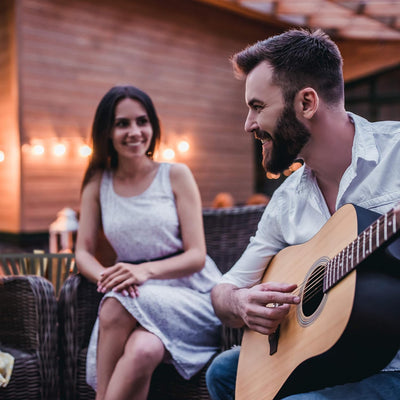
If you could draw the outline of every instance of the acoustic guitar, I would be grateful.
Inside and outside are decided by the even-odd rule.
[[[291,306],[289,313],[275,333],[268,336],[246,329],[244,333],[239,360],[235,399],[240,400],[269,400],[282,398],[291,394],[307,392],[329,386],[360,380],[381,370],[392,360],[400,346],[400,239],[400,205],[382,216],[362,208],[348,204],[337,211],[311,240],[303,244],[285,248],[274,257],[267,268],[262,281],[297,283],[297,292],[301,299],[300,304]]]

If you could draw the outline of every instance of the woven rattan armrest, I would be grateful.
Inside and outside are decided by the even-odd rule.
[[[9,385],[1,390],[0,397],[6,399],[28,399],[35,398],[35,392],[39,393],[39,398],[43,400],[53,400],[58,398],[59,381],[58,376],[57,327],[57,305],[53,286],[46,279],[36,276],[8,276],[1,278],[0,289],[0,348],[12,353],[15,358],[14,368]]]

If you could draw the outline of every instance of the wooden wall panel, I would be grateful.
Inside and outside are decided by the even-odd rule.
[[[20,165],[18,115],[18,105],[16,57],[16,34],[14,1],[0,2],[0,118],[0,149],[5,155],[4,161],[0,163],[0,231],[17,232],[20,230]]]
[[[254,184],[253,139],[244,133],[243,128],[246,112],[243,83],[234,79],[229,61],[230,56],[250,43],[274,33],[261,23],[198,2],[175,0],[162,1],[98,0],[21,0],[20,29],[20,69],[23,116],[21,138],[27,151],[22,153],[22,232],[46,230],[60,208],[67,207],[78,208],[80,182],[86,163],[71,151],[68,156],[56,160],[48,151],[55,138],[75,143],[88,138],[94,111],[101,96],[113,85],[129,83],[146,90],[153,99],[162,121],[165,145],[174,146],[177,140],[184,138],[191,144],[190,152],[177,157],[177,161],[187,163],[192,170],[199,185],[204,205],[209,205],[218,191],[230,191],[240,204],[252,193]],[[48,153],[40,157],[32,157],[28,146],[35,141],[41,140]]]

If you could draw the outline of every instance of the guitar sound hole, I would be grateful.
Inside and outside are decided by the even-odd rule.
[[[323,279],[325,271],[325,265],[318,265],[311,274],[306,282],[303,293],[302,304],[302,311],[305,317],[309,317],[315,313],[322,301],[324,296],[323,289]]]

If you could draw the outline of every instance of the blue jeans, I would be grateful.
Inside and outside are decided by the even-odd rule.
[[[323,389],[318,391],[288,396],[284,400],[348,400],[352,399],[363,400],[400,400],[400,371],[394,371],[392,372],[380,372],[365,379],[359,382],[345,384]],[[219,354],[213,361],[207,370],[206,377],[207,386],[212,400],[234,400],[234,395],[237,369],[240,347],[238,346]]]

